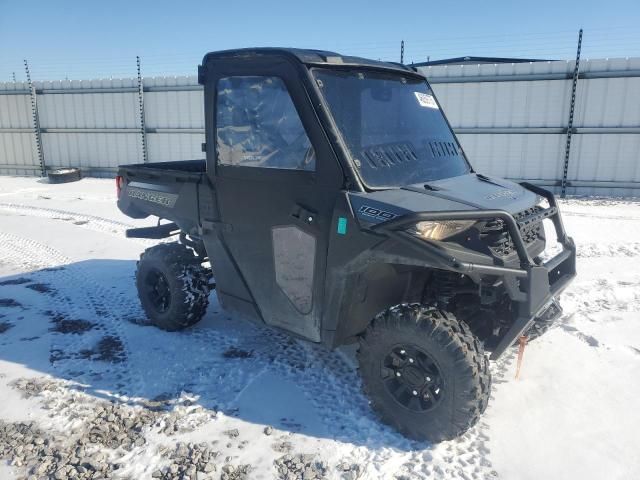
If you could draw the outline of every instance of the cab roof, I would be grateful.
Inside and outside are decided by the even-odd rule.
[[[262,47],[258,48],[248,48],[227,50],[211,52],[207,53],[203,59],[202,65],[205,65],[209,60],[226,59],[236,57],[242,57],[244,58],[254,56],[258,57],[270,56],[287,57],[308,65],[346,65],[390,69],[416,73],[415,69],[409,66],[393,62],[386,62],[358,57],[343,55],[335,52],[329,51],[310,49],[284,48],[276,47]]]

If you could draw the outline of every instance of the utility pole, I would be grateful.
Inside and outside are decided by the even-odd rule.
[[[576,94],[579,75],[579,68],[581,48],[583,34],[583,30],[581,28],[579,31],[575,65],[573,75],[569,117],[567,127],[567,133],[562,181],[561,182],[561,197],[565,199],[566,193],[568,172],[570,153],[573,128],[573,124],[575,109]]]
[[[404,40],[401,40],[400,60],[400,63],[403,64],[404,64]]]

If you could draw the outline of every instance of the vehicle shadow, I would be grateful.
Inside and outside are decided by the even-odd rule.
[[[327,438],[373,449],[391,448],[402,451],[426,449],[428,445],[409,441],[376,419],[361,391],[352,349],[329,351],[320,346],[292,338],[285,333],[235,317],[223,311],[212,292],[207,314],[198,325],[180,332],[166,332],[149,325],[140,307],[134,282],[135,260],[86,260],[84,261],[7,276],[0,277],[0,360],[26,366],[33,376],[44,375],[69,382],[67,388],[78,390],[98,399],[146,406],[159,405],[168,412],[188,401],[212,413],[219,412],[242,421],[319,438]]]

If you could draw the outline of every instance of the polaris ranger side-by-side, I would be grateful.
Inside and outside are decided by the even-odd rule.
[[[204,86],[206,159],[121,166],[117,179],[119,208],[134,219],[154,215],[167,221],[155,227],[128,230],[129,237],[163,238],[178,234],[180,242],[159,244],[142,254],[135,277],[142,306],[153,323],[170,331],[194,325],[204,314],[213,282],[223,308],[331,348],[359,341],[358,359],[364,388],[380,418],[412,439],[436,441],[453,438],[473,426],[487,406],[491,385],[488,354],[497,359],[520,336],[550,324],[561,312],[555,298],[575,276],[575,246],[565,232],[556,200],[551,193],[531,184],[518,184],[474,172],[424,76],[409,67],[320,51],[288,49],[245,49],[208,53],[198,71],[199,83]],[[542,222],[549,219],[563,250],[552,258],[542,258],[546,240]]]

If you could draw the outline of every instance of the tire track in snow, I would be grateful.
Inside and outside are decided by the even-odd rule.
[[[40,281],[50,286],[53,290],[48,293],[41,293],[41,295],[47,295],[53,307],[42,313],[46,320],[47,324],[51,325],[53,315],[61,315],[66,319],[82,319],[86,316],[82,313],[89,305],[71,300],[64,289],[60,288],[59,282],[51,280],[53,275],[59,275],[65,278],[64,286],[73,285],[73,281],[60,265],[69,263],[68,259],[60,254],[49,255],[46,259],[34,253],[33,249],[25,249],[25,240],[4,234],[0,234],[1,247],[0,252],[0,260],[29,271],[25,274],[32,282]],[[69,345],[60,342],[65,338],[55,333],[49,333],[50,349],[49,353],[51,366],[58,369],[63,362],[52,360],[58,355],[66,351]],[[77,347],[89,347],[88,335],[80,335],[74,343],[75,350],[82,350]],[[52,269],[48,273],[46,269]]]
[[[584,212],[580,212],[568,210],[566,208],[562,208],[562,216],[573,217],[583,217],[593,219],[609,220],[626,221],[640,221],[640,217],[627,216],[617,215],[610,215],[600,214],[602,215],[588,213]]]
[[[609,243],[605,244],[599,243],[587,243],[577,242],[577,257],[580,258],[616,257],[635,257],[640,256],[640,243],[636,242],[616,243]]]
[[[169,335],[177,335],[195,351],[205,348],[211,354],[205,364],[187,369],[173,369],[189,379],[189,388],[206,392],[222,373],[229,390],[220,392],[228,399],[226,408],[232,409],[242,391],[265,372],[270,372],[299,386],[302,393],[314,408],[329,436],[346,445],[354,443],[350,457],[367,468],[370,475],[380,476],[379,469],[398,470],[398,474],[408,474],[413,478],[427,478],[435,475],[441,478],[495,478],[488,456],[486,426],[483,422],[458,439],[432,446],[412,443],[390,428],[378,421],[360,387],[360,379],[355,368],[348,363],[341,352],[332,352],[319,346],[300,341],[269,327],[249,324],[245,327],[240,333],[197,327]],[[14,253],[13,260],[19,264],[26,264],[19,259],[30,258],[35,259],[30,267],[67,265],[66,269],[55,274],[64,274],[70,284],[85,294],[89,290],[92,310],[101,312],[107,302],[112,311],[110,321],[117,325],[121,318],[136,319],[144,317],[132,285],[122,286],[114,291],[106,291],[86,272],[58,252],[37,242],[2,233],[0,241]],[[128,225],[95,217],[58,210],[0,204],[0,208],[21,213],[49,218],[63,215],[90,222],[79,226],[89,228],[102,224],[101,230],[121,236]],[[232,345],[255,352],[250,364],[244,359],[242,367],[233,368],[223,354]],[[135,361],[122,328],[116,328],[118,337],[125,343],[128,361],[122,364],[124,370],[136,370],[142,363]],[[72,302],[80,302],[77,294],[70,297]],[[143,381],[139,379],[123,377],[123,381]],[[166,379],[170,385],[176,379]]]
[[[586,282],[581,282],[571,286],[563,295],[564,300],[569,299],[575,307],[574,313],[584,314],[604,312],[606,311],[619,312],[640,311],[640,279],[635,279],[626,281],[601,278]]]
[[[67,222],[71,225],[90,230],[115,236],[121,239],[126,239],[143,245],[150,246],[158,243],[159,241],[126,237],[126,230],[134,227],[133,225],[101,217],[64,210],[46,208],[10,203],[0,203],[0,209],[9,212],[18,214],[63,221]]]
[[[368,405],[368,401],[362,392],[360,379],[356,369],[340,351],[330,351],[320,346],[296,339],[273,328],[227,317],[233,322],[243,322],[239,332],[226,327],[224,323],[213,328],[198,325],[180,332],[169,333],[192,351],[207,350],[207,357],[194,359],[203,362],[201,366],[175,365],[172,370],[192,379],[193,383],[183,387],[205,396],[208,391],[224,399],[220,406],[223,411],[234,412],[243,393],[253,382],[267,372],[297,386],[317,414],[329,438],[333,438],[345,445],[355,444],[351,450],[351,459],[370,469],[369,475],[377,477],[381,474],[374,465],[396,465],[399,470],[411,470],[415,478],[427,478],[434,475],[444,478],[496,478],[487,455],[487,426],[482,422],[459,439],[433,446],[411,442],[379,421]],[[120,303],[130,305],[128,316],[133,319],[145,317],[131,288]],[[241,366],[223,355],[231,346],[252,352],[252,357],[241,360]],[[214,298],[208,308],[214,311],[220,308]],[[222,322],[227,322],[225,314],[218,314]]]
[[[117,371],[116,375],[120,380],[119,389],[136,382],[143,382],[143,378],[138,374],[132,374],[127,364],[132,358],[132,350],[129,345],[120,319],[112,307],[117,304],[118,299],[98,283],[80,266],[76,264],[56,250],[33,240],[6,233],[0,233],[0,258],[27,269],[40,269],[53,268],[51,275],[43,275],[42,271],[36,273],[58,291],[52,302],[56,311],[65,310],[68,314],[82,317],[85,310],[93,315],[88,320],[101,327],[103,335],[120,339],[124,348],[124,362],[116,364],[111,363],[108,368]],[[79,352],[85,346],[91,347],[88,334],[82,335],[79,342],[76,335],[60,335],[52,334],[52,346],[63,351],[75,350]],[[81,363],[86,365],[89,360],[77,360],[69,363],[74,367]],[[63,281],[55,280],[59,276]]]
[[[379,421],[368,405],[368,401],[362,392],[360,379],[356,369],[348,362],[340,351],[331,351],[321,346],[294,339],[285,334],[271,328],[255,326],[253,342],[244,340],[242,344],[254,349],[266,361],[273,359],[267,368],[273,373],[298,385],[319,416],[330,437],[342,442],[355,444],[351,453],[351,459],[365,466],[367,474],[377,478],[381,473],[376,468],[386,465],[397,465],[399,475],[410,471],[413,478],[428,478],[436,474],[439,478],[495,478],[495,474],[487,457],[488,451],[486,444],[488,437],[486,424],[481,423],[457,439],[432,446],[410,441]]]
[[[596,338],[581,331],[579,327],[580,321],[595,321],[593,315],[602,313],[631,312],[640,312],[640,278],[635,278],[631,280],[612,280],[605,278],[598,278],[585,282],[578,282],[573,284],[562,294],[564,313],[552,328],[560,328],[564,331],[593,347],[598,347],[604,344]]]
[[[429,478],[435,475],[441,478],[496,478],[488,457],[488,426],[482,422],[458,439],[436,445],[412,442],[379,421],[368,405],[368,401],[361,390],[361,383],[357,371],[342,351],[331,351],[321,346],[298,340],[275,329],[241,320],[230,320],[243,322],[241,331],[229,331],[224,324],[217,328],[195,327],[179,332],[170,333],[195,352],[206,348],[207,357],[194,359],[203,362],[201,368],[196,367],[189,371],[180,366],[174,369],[196,381],[187,387],[194,393],[205,395],[209,392],[220,395],[224,400],[219,407],[233,416],[243,392],[265,372],[295,385],[313,408],[326,432],[322,435],[340,442],[342,450],[349,448],[348,458],[368,469],[366,475],[376,478],[395,467],[399,475],[411,472],[411,478]],[[249,359],[233,360],[224,358],[223,353],[233,346],[253,353]],[[217,308],[213,301],[209,308]],[[301,433],[305,433],[304,424]]]

